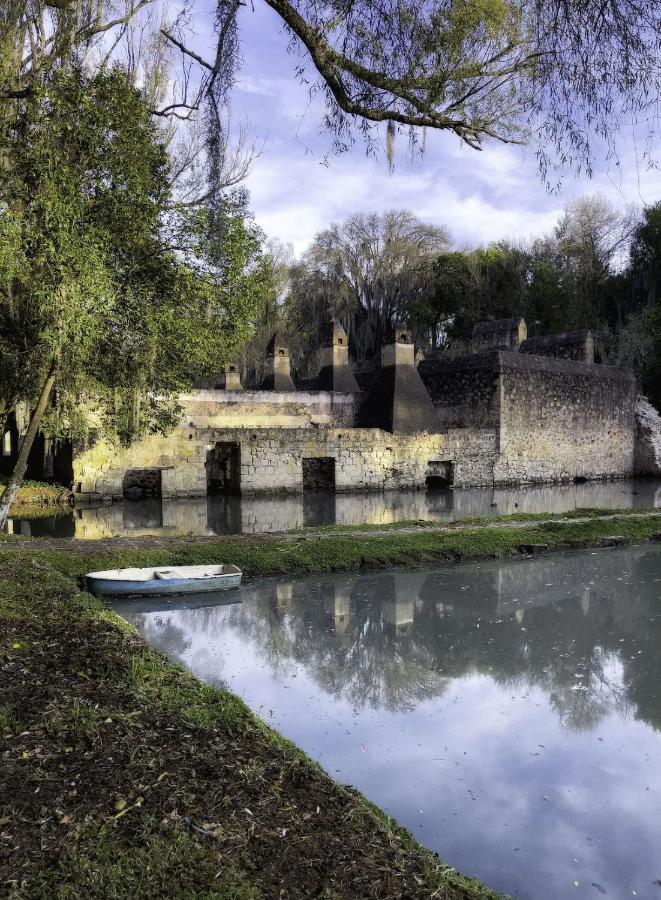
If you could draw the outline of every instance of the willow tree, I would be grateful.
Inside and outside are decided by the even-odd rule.
[[[397,319],[408,320],[419,298],[432,287],[434,262],[439,253],[449,247],[449,234],[445,229],[424,222],[407,210],[393,210],[380,214],[356,214],[318,234],[300,264],[292,269],[290,296],[287,303],[290,327],[307,330],[310,344],[317,345],[321,326],[330,313],[342,320],[357,358],[362,360],[373,356],[381,344],[385,332]]]
[[[656,4],[641,0],[355,0],[263,0],[277,15],[298,58],[294,75],[325,99],[324,122],[338,151],[348,148],[358,131],[371,146],[383,126],[390,145],[397,131],[406,131],[414,142],[425,128],[450,132],[472,148],[480,149],[488,142],[533,142],[544,174],[553,162],[590,170],[598,151],[616,152],[620,126],[643,121],[650,150],[658,127],[657,99],[661,91],[661,21]],[[211,181],[227,166],[228,101],[240,66],[241,22],[253,9],[241,0],[218,0],[208,29],[215,31],[215,51],[208,59],[200,55],[194,28],[201,21],[197,0],[183,0],[170,15],[165,0],[3,0],[0,25],[0,96],[22,96],[39,72],[75,57],[100,67],[119,56],[149,87],[154,114],[178,120],[191,119],[203,124]],[[164,63],[178,63],[178,77],[168,79]],[[235,176],[246,170],[239,164]]]
[[[657,99],[661,90],[661,22],[656,5],[645,0],[580,0],[333,0],[263,0],[279,18],[290,39],[290,48],[298,57],[296,76],[325,99],[324,123],[338,152],[348,148],[359,132],[371,146],[384,125],[389,147],[397,131],[405,131],[414,143],[425,128],[450,132],[477,151],[489,142],[534,142],[543,174],[549,175],[549,165],[557,163],[591,171],[595,156],[603,149],[613,154],[617,150],[619,126],[644,121],[650,145],[658,125]],[[222,131],[216,121],[235,83],[240,61],[241,18],[251,14],[251,7],[238,0],[217,0],[214,24],[216,35],[216,53],[206,60],[197,51],[189,26],[196,2],[190,0],[181,18],[162,33],[200,73],[200,91],[194,103],[205,108],[218,145],[222,145]]]
[[[31,405],[31,417],[12,476],[0,501],[1,527],[23,476],[34,437],[46,421],[50,434],[77,437],[84,428],[85,401],[93,400],[120,441],[129,441],[141,430],[162,430],[173,424],[177,392],[233,354],[236,341],[244,338],[254,303],[258,300],[262,275],[258,259],[259,237],[244,221],[242,209],[220,205],[181,213],[172,201],[167,150],[142,97],[121,70],[87,79],[82,73],[60,69],[32,88],[27,97],[18,99],[14,117],[3,130],[0,148],[5,163],[0,171],[0,397],[6,410],[22,399]],[[223,232],[222,244],[209,239]]]

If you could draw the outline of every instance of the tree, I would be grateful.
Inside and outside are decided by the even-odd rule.
[[[391,211],[381,214],[357,214],[319,234],[293,276],[290,304],[307,310],[306,318],[315,322],[316,329],[329,314],[336,315],[342,320],[358,359],[370,358],[379,349],[385,332],[397,319],[408,319],[419,298],[431,289],[433,264],[438,253],[449,246],[449,236],[445,229],[424,223],[408,211]]]
[[[324,122],[339,152],[350,146],[357,128],[372,148],[378,127],[385,123],[389,148],[397,130],[406,130],[414,143],[421,128],[448,131],[473,148],[481,149],[485,141],[534,142],[544,176],[553,162],[591,170],[597,146],[615,153],[620,124],[644,119],[652,137],[658,125],[656,99],[661,91],[661,71],[658,64],[661,26],[654,4],[643,0],[584,0],[580,3],[552,0],[354,0],[339,5],[333,0],[264,0],[282,22],[300,59],[297,75],[314,93],[323,92],[326,104]],[[202,120],[206,137],[204,152],[212,181],[226,159],[229,130],[229,100],[239,65],[241,0],[217,0],[213,23],[216,39],[215,54],[206,60],[193,49],[197,16],[194,0],[185,0],[171,20],[163,0],[100,0],[6,0],[0,20],[0,96],[24,96],[37,75],[76,56],[87,65],[105,65],[119,57],[147,88],[157,71],[154,113],[171,120]],[[178,62],[177,77],[166,77],[167,65]]]
[[[263,267],[267,286],[263,295],[263,300],[252,321],[252,334],[240,351],[241,367],[245,381],[260,384],[263,377],[267,345],[275,331],[282,327],[289,330],[284,323],[284,308],[290,277],[290,269],[293,259],[292,247],[277,240],[272,239],[267,241],[264,250]]]
[[[418,299],[412,314],[416,336],[423,336],[424,343],[428,342],[432,351],[447,345],[450,330],[455,337],[466,337],[466,320],[472,321],[480,318],[473,313],[479,291],[477,273],[472,253],[464,251],[453,251],[440,254],[433,265],[433,290]]]
[[[643,300],[648,306],[655,306],[661,293],[661,202],[657,202],[643,211],[642,221],[638,223],[633,233],[631,251],[631,268],[637,275],[637,285]]]
[[[661,71],[658,64],[661,24],[653,5],[643,0],[584,0],[580,3],[552,0],[354,0],[340,5],[332,0],[266,0],[291,37],[291,48],[299,54],[298,77],[326,98],[324,124],[333,137],[336,151],[350,146],[356,128],[372,147],[379,124],[386,124],[389,146],[397,130],[408,131],[414,143],[419,129],[449,130],[471,147],[479,150],[485,141],[518,142],[534,140],[543,174],[553,162],[590,170],[599,144],[615,152],[619,125],[643,118],[653,133],[659,122],[656,101],[661,89]],[[205,61],[191,47],[185,24],[167,33],[169,40],[200,67],[203,84],[199,97],[213,111],[224,105],[235,81],[239,62],[239,0],[217,0],[215,22],[217,41],[215,57]]]
[[[59,69],[18,102],[14,117],[1,134],[0,152],[6,163],[0,173],[0,346],[2,353],[0,397],[5,410],[21,399],[32,403],[31,423],[20,447],[16,467],[0,500],[0,527],[4,521],[24,473],[31,444],[42,423],[55,433],[77,436],[85,430],[85,400],[93,400],[121,441],[129,441],[142,430],[162,430],[171,425],[176,412],[176,392],[229,356],[246,333],[246,322],[259,295],[264,276],[258,260],[259,237],[244,221],[242,203],[181,211],[172,202],[166,148],[143,99],[120,70],[92,77]]]
[[[569,325],[584,327],[587,322],[612,323],[618,311],[605,287],[612,275],[624,266],[633,228],[632,213],[623,214],[601,195],[579,197],[569,202],[562,217],[555,230],[559,253],[563,259],[565,293],[572,297],[572,318],[568,321]]]

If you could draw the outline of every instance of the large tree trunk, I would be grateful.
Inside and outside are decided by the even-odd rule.
[[[10,508],[27,469],[28,458],[48,404],[55,381],[57,370],[55,359],[51,364],[29,424],[20,446],[16,463],[7,485],[0,498],[0,529],[4,528],[7,520]]]

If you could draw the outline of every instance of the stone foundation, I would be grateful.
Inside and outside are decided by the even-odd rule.
[[[90,500],[121,499],[126,471],[136,469],[161,469],[161,493],[164,498],[205,496],[209,489],[207,462],[214,458],[218,444],[238,446],[236,491],[244,495],[298,493],[304,490],[303,460],[334,460],[335,491],[342,492],[393,489],[405,490],[425,488],[428,477],[451,472],[456,487],[492,484],[496,456],[495,432],[486,430],[457,429],[443,434],[392,435],[377,429],[310,428],[306,429],[190,429],[181,427],[168,436],[151,436],[127,448],[116,448],[106,442],[100,442],[76,459],[77,498]]]

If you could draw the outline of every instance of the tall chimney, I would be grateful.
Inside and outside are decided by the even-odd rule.
[[[335,319],[330,319],[325,325],[322,331],[321,350],[321,366],[316,385],[319,390],[353,393],[358,392],[359,388],[349,362],[348,337],[340,322]]]
[[[290,358],[289,345],[280,332],[276,332],[267,345],[267,356],[265,362],[265,375],[261,386],[262,390],[285,391],[296,391],[296,387],[291,376],[290,367]]]

